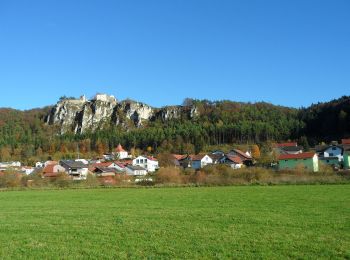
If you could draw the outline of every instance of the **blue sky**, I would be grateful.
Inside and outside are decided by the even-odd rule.
[[[254,0],[146,0],[122,0],[90,0],[28,1],[0,0],[0,107],[26,109],[54,104],[61,95],[78,96],[85,94],[89,97],[98,92],[113,94],[119,99],[131,98],[157,106],[169,104],[179,104],[187,97],[215,100],[228,99],[236,101],[264,101],[295,107],[306,106],[319,101],[327,101],[350,93],[350,0],[296,0],[290,1]]]

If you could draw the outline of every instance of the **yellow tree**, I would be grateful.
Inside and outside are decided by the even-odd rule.
[[[260,150],[258,145],[254,144],[256,145],[252,145],[251,149],[252,153],[252,157],[255,159],[259,159],[261,156]]]

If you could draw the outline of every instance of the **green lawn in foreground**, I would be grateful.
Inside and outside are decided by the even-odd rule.
[[[315,185],[313,186],[265,186],[189,188],[66,190],[0,192],[0,258],[31,258],[35,259],[52,258],[99,258],[254,258],[350,258],[350,185]]]

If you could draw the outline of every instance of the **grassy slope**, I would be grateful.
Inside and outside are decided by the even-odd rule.
[[[319,258],[350,257],[350,185],[330,185],[328,186],[298,186],[185,188],[141,189],[115,189],[5,192],[0,193],[0,258],[113,258],[166,257],[173,258],[230,258],[234,257],[255,258],[279,258],[284,257]]]

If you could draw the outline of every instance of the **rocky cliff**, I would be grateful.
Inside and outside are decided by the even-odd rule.
[[[159,108],[154,108],[146,104],[140,102],[129,100],[118,102],[114,96],[109,96],[104,94],[100,94],[88,101],[84,96],[79,99],[62,99],[54,106],[46,118],[46,124],[58,126],[61,134],[69,132],[78,133],[83,133],[87,131],[93,131],[113,125],[119,125],[127,129],[131,127],[141,127],[148,122],[159,120],[163,122],[170,120],[183,118],[190,119],[198,114],[195,106],[175,106]]]

